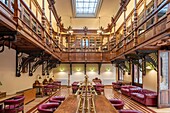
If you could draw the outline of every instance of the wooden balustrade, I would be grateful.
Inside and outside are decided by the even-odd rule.
[[[124,30],[124,32],[118,34],[115,30],[116,23],[114,23],[114,30],[113,43],[107,42],[103,47],[103,42],[102,37],[97,35],[92,37],[88,35],[86,38],[80,37],[74,37],[72,36],[68,37],[64,37],[69,39],[68,47],[60,46],[58,44],[54,38],[55,34],[52,34],[51,24],[47,18],[44,14],[42,9],[38,6],[37,9],[42,18],[41,22],[37,17],[25,3],[24,0],[17,0],[13,3],[9,0],[5,2],[0,1],[0,5],[3,9],[3,17],[8,17],[8,21],[11,17],[11,23],[12,21],[11,27],[16,30],[17,29],[24,38],[30,41],[34,41],[38,46],[41,45],[43,49],[46,49],[60,58],[61,57],[64,62],[76,61],[79,62],[85,61],[90,62],[103,62],[101,61],[108,62],[110,58],[111,60],[118,56],[126,54],[127,51],[131,50],[135,50],[137,46],[139,46],[144,43],[155,38],[159,35],[165,32],[169,28],[170,24],[170,13],[169,8],[165,14],[161,13],[162,9],[166,7],[169,3],[169,0],[156,0],[157,2],[154,1],[145,7],[141,14],[136,17],[139,20],[131,21],[132,26],[128,26],[124,22],[118,31]],[[124,20],[130,20],[134,12],[133,12],[128,16],[124,15]],[[63,44],[63,40],[61,37],[61,45]],[[81,43],[77,45],[76,41],[79,42]],[[136,10],[138,9],[138,6],[135,6]],[[118,39],[115,37],[119,37],[119,41],[115,39]],[[111,48],[108,43],[112,44]],[[6,23],[10,26],[10,22]],[[135,45],[134,42],[138,42]],[[108,52],[109,48],[110,48],[110,52]],[[77,46],[72,46],[75,44]],[[42,25],[45,24],[45,27]],[[106,48],[108,51],[105,51]]]
[[[109,63],[110,61],[110,52],[62,52],[61,59],[62,57],[62,62],[105,62]]]
[[[159,35],[163,33],[168,29],[167,24],[169,18],[166,18],[169,16],[165,14],[163,16],[159,14],[158,16],[158,14],[162,9],[166,7],[166,5],[170,2],[167,0],[163,1],[161,0],[157,0],[159,1],[156,8],[151,12],[147,14],[146,18],[143,19],[142,22],[138,23],[138,24],[135,29],[134,29],[125,37],[119,41],[115,47],[116,49],[111,49],[112,52],[113,54],[115,50],[116,56],[111,58],[113,59],[119,56],[124,54],[128,51],[132,49],[134,49],[138,46],[145,43],[146,44],[147,44],[146,42],[155,38]],[[137,32],[137,38],[136,36],[137,45],[134,44],[134,34],[136,31],[140,31],[141,27],[145,29],[142,30],[142,32]],[[126,44],[126,48],[125,46]]]

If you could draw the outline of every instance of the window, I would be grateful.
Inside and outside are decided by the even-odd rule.
[[[2,2],[6,5],[8,5],[8,0],[2,0]]]
[[[133,67],[133,83],[136,84],[142,84],[143,83],[142,80],[142,71],[138,64],[134,64]],[[140,65],[142,62],[142,60],[139,60]]]
[[[83,48],[88,47],[89,43],[87,38],[83,38],[82,41],[82,46]]]
[[[101,1],[103,0],[72,0],[73,6],[73,10],[76,17],[96,17],[97,13],[100,8],[99,8],[101,5]]]
[[[118,80],[124,80],[124,73],[122,69],[120,68],[118,68]]]
[[[158,16],[158,20],[165,15],[166,15],[166,13],[168,10],[168,4],[162,8],[158,13],[157,16]]]

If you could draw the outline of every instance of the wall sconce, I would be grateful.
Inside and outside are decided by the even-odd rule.
[[[42,78],[38,73],[37,77],[37,81],[39,79],[43,79]]]
[[[91,70],[89,71],[94,72],[95,70],[95,68],[93,67],[89,69]]]
[[[110,72],[111,69],[109,67],[105,69],[107,70],[105,71]]]
[[[76,71],[80,72],[81,70],[81,68],[76,68]]]
[[[65,69],[61,67],[60,66],[60,70],[62,73]]]

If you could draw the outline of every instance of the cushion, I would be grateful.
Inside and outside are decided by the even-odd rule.
[[[142,94],[138,94],[140,93],[136,94],[136,98],[137,97],[141,99],[144,99],[144,95]]]

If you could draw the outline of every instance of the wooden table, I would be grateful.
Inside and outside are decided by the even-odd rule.
[[[57,109],[54,113],[79,113],[77,112],[79,99],[77,96],[77,95],[70,95]],[[118,113],[118,111],[116,111],[116,110],[111,104],[105,96],[101,95],[96,95],[98,96],[95,96],[94,100],[96,111],[96,113]]]
[[[78,103],[79,99],[78,99],[77,95],[69,95],[71,96],[67,97],[66,101],[65,99],[64,101],[57,109],[54,113],[76,113],[78,105]]]

